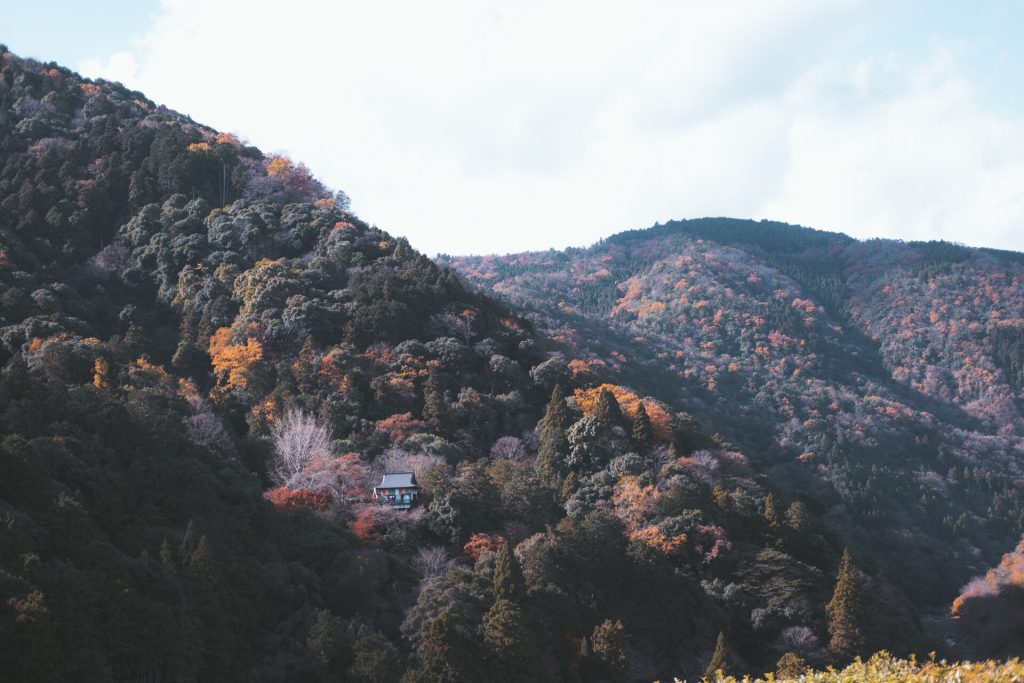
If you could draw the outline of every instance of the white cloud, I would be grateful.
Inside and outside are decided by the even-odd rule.
[[[918,64],[888,53],[844,61],[833,47],[858,17],[856,2],[633,3],[497,1],[348,3],[254,2],[241,7],[226,0],[164,0],[161,11],[132,53],[80,64],[86,73],[109,76],[216,127],[239,133],[267,151],[287,150],[332,185],[349,191],[359,214],[432,254],[501,251],[584,244],[616,231],[677,217],[709,215],[766,216],[862,235],[930,236],[1024,248],[1014,236],[1022,202],[1020,124],[985,112],[956,67],[956,55],[940,51]]]

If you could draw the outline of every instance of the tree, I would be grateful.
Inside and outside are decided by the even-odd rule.
[[[621,408],[613,392],[609,388],[605,387],[599,393],[593,414],[597,421],[608,428],[622,425],[623,419]]]
[[[849,550],[845,549],[843,555],[833,597],[826,607],[829,637],[829,649],[837,658],[850,659],[863,653],[866,644],[865,627],[865,614],[862,590]]]
[[[763,510],[763,516],[770,529],[775,530],[779,528],[781,524],[781,516],[778,511],[773,493],[769,492],[765,498]]]
[[[792,652],[786,652],[778,661],[776,665],[776,673],[779,678],[796,678],[805,674],[809,668],[807,662],[800,656]]]
[[[627,637],[622,623],[618,619],[614,622],[607,619],[594,628],[591,639],[593,654],[600,659],[603,664],[603,674],[606,679],[617,680],[626,680],[626,657]]]
[[[654,434],[650,418],[642,400],[637,407],[631,430],[631,438],[634,444],[642,452],[648,450],[653,442]]]
[[[341,619],[325,609],[317,609],[314,622],[310,629],[306,643],[307,647],[323,665],[329,666],[340,656],[344,641],[344,634]]]
[[[720,632],[718,635],[714,652],[706,670],[705,675],[709,677],[714,677],[718,671],[724,676],[734,675],[735,671],[735,666],[732,654],[728,646],[724,633]]]
[[[513,683],[535,681],[543,677],[543,672],[539,665],[539,654],[531,630],[528,626],[527,620],[520,607],[510,599],[498,598],[485,616],[483,632],[485,642],[495,659],[494,676],[487,679]]]
[[[495,559],[493,578],[493,589],[496,600],[503,599],[517,602],[525,598],[525,582],[520,564],[510,544],[506,541],[499,547]]]
[[[439,432],[443,429],[447,412],[447,408],[442,387],[439,376],[438,365],[436,361],[428,364],[428,376],[424,386],[424,404],[421,416],[424,422],[435,432]]]
[[[552,486],[556,485],[563,469],[563,460],[568,447],[565,433],[568,420],[568,414],[561,385],[556,385],[553,389],[546,411],[541,423],[540,445],[535,463],[535,469],[541,482]]]
[[[290,486],[303,472],[317,456],[328,457],[331,451],[332,435],[329,429],[318,424],[314,417],[305,413],[301,409],[293,407],[289,409],[273,430],[272,437],[274,445],[275,461],[271,471],[272,478],[283,486]]]
[[[412,674],[411,679],[419,683],[473,683],[488,679],[483,665],[484,659],[480,645],[465,629],[458,625],[450,609],[446,609],[431,622],[424,639],[424,659],[422,665]]]
[[[348,672],[351,680],[358,683],[390,683],[400,680],[403,669],[403,657],[396,647],[380,634],[375,633],[357,638],[352,647],[353,653],[353,662]]]

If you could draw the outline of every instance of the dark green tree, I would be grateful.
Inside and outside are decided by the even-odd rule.
[[[796,678],[805,674],[809,668],[806,660],[792,652],[786,652],[778,661],[776,665],[776,675],[780,678]]]
[[[718,635],[714,652],[705,672],[705,675],[713,678],[719,671],[724,677],[736,674],[734,660],[731,652],[728,646],[724,633],[720,632]]]
[[[604,428],[610,428],[623,425],[624,421],[621,409],[616,398],[611,390],[607,388],[603,388],[599,394],[593,412],[594,417]]]
[[[526,618],[519,606],[511,600],[498,598],[485,616],[483,629],[484,641],[493,657],[492,674],[488,679],[516,683],[540,680],[545,677],[535,640]]]
[[[380,634],[375,633],[357,638],[352,647],[352,656],[353,662],[348,671],[350,680],[359,683],[390,683],[400,680],[403,672],[403,657],[396,647]]]
[[[541,423],[540,443],[537,457],[535,461],[535,468],[537,475],[541,482],[550,486],[555,486],[564,470],[563,461],[568,448],[565,432],[569,418],[561,385],[556,385],[553,389],[546,411]]]
[[[524,578],[520,564],[509,542],[505,542],[499,548],[496,554],[493,577],[493,588],[495,599],[500,600],[504,599],[519,602],[525,597],[526,591]]]
[[[607,619],[595,627],[591,638],[593,654],[599,661],[601,676],[604,680],[615,681],[628,681],[626,652],[627,644],[627,636],[622,623],[618,619],[614,622]]]
[[[344,634],[341,619],[325,609],[318,609],[313,624],[310,628],[306,643],[307,647],[313,654],[325,667],[330,667],[341,656],[344,643]]]
[[[780,527],[782,519],[780,514],[777,508],[775,498],[773,493],[769,492],[765,498],[763,510],[763,516],[768,526],[771,530],[776,530]]]
[[[442,431],[446,422],[447,406],[439,376],[439,372],[436,364],[430,364],[428,371],[428,376],[424,386],[424,404],[422,412],[422,418],[433,431],[438,432]]]
[[[864,598],[858,576],[848,549],[845,549],[843,555],[833,596],[826,609],[829,638],[828,648],[835,657],[842,660],[847,660],[864,653],[866,641]]]
[[[485,662],[485,654],[479,642],[461,626],[457,622],[451,611],[446,609],[429,625],[424,642],[424,659],[422,665],[412,673],[410,678],[417,683],[475,683],[489,678]]]
[[[654,438],[654,433],[650,418],[642,401],[638,405],[634,418],[631,431],[631,438],[635,446],[642,452],[647,451],[652,445]]]

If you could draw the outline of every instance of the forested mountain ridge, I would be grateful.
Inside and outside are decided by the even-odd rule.
[[[866,543],[895,543],[909,551],[894,561],[913,563],[915,555],[950,552],[957,562],[936,560],[929,572],[922,565],[893,568],[895,574],[911,577],[932,576],[974,556],[989,564],[1014,546],[1022,531],[1021,456],[1024,452],[1020,370],[1024,355],[1024,255],[943,243],[861,242],[845,236],[780,223],[711,218],[676,222],[615,235],[588,248],[485,257],[441,257],[438,261],[525,313],[575,358],[571,369],[582,377],[596,368],[631,384],[662,374],[656,393],[721,430],[776,479],[854,517]],[[914,597],[921,604],[947,592],[928,582]],[[959,550],[953,539],[969,541]]]
[[[866,467],[860,451],[831,456],[823,473],[814,457],[786,463],[786,447],[770,447],[774,403],[756,415],[717,410],[709,374],[657,382],[685,365],[673,356],[647,358],[637,330],[570,310],[560,328],[540,316],[541,332],[517,309],[466,286],[454,274],[349,212],[345,194],[330,192],[299,163],[255,149],[119,86],[12,55],[0,46],[0,611],[0,679],[16,681],[96,680],[421,681],[645,680],[702,673],[710,663],[727,661],[734,671],[765,671],[784,654],[815,664],[838,663],[886,646],[899,653],[952,646],[921,615],[946,612],[959,587],[1012,547],[1014,499],[1004,483],[1013,452],[958,470],[952,503],[936,495],[919,503],[959,521],[930,528],[906,510],[907,532],[842,488],[842,467]],[[1005,601],[1009,558],[961,601],[960,652],[1006,654],[1020,645],[1012,636],[989,647],[969,617],[981,602]],[[415,471],[424,503],[409,513],[371,502],[369,492],[384,471]],[[798,325],[815,333],[806,342],[862,354],[863,374],[880,361],[840,334],[849,323],[802,308]],[[656,292],[638,278],[637,298],[618,303],[599,276],[586,305],[639,319]],[[925,462],[947,438],[913,406],[914,457]],[[963,434],[1011,444],[1012,432],[984,435],[986,416],[963,405]],[[755,383],[771,377],[778,364],[757,354],[739,367]],[[608,353],[573,340],[578,329],[607,330]],[[739,446],[729,441],[747,423],[765,435]],[[742,346],[761,338],[711,334],[704,341]],[[758,272],[775,288],[796,286],[763,264]],[[893,388],[880,387],[880,406],[898,405]],[[758,314],[751,300],[722,317]],[[999,361],[1015,367],[1011,333]],[[790,302],[771,315],[793,325]],[[973,510],[1002,506],[990,523]],[[824,371],[802,358],[808,376]],[[705,429],[680,407],[700,413]]]

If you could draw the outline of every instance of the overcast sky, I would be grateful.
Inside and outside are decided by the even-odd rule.
[[[490,253],[588,244],[616,232],[672,219],[712,215],[776,219],[863,237],[942,238],[974,245],[1024,249],[1024,2],[754,0],[750,2],[557,2],[553,0],[362,2],[179,0],[0,2],[0,39],[18,54],[62,62],[88,76],[115,79],[214,128],[234,132],[268,152],[285,152],[307,164],[327,185],[350,193],[356,213],[430,254]]]

